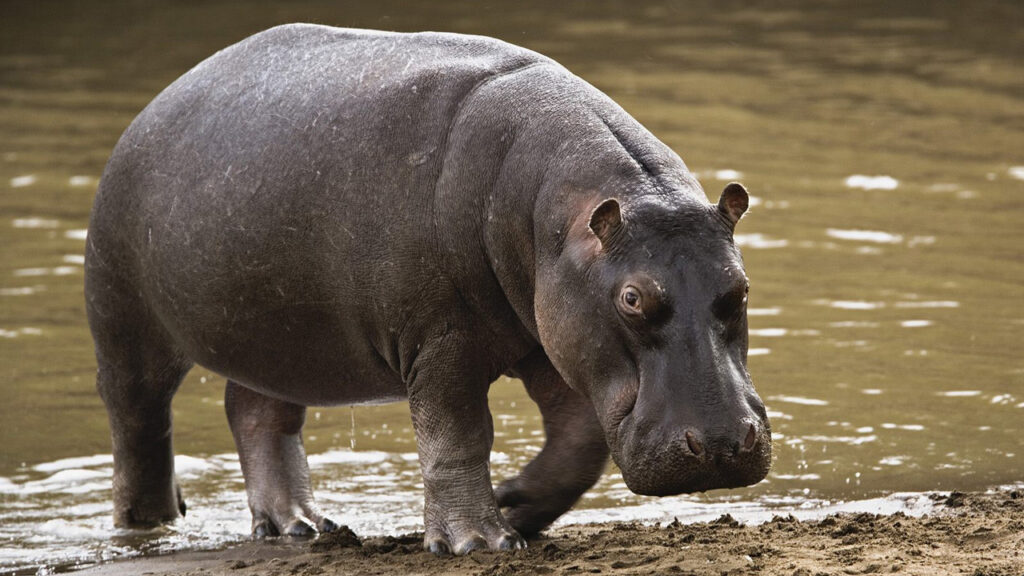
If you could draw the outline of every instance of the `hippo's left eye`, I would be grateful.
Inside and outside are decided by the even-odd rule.
[[[642,306],[641,295],[639,291],[635,286],[628,285],[622,289],[621,298],[625,309],[631,313],[642,314]]]
[[[731,290],[720,295],[713,301],[712,308],[713,314],[722,321],[733,321],[741,319],[747,305],[749,290],[749,282],[743,284],[734,286]]]

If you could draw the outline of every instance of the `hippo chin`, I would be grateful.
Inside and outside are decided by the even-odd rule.
[[[287,24],[253,36],[200,63],[157,96],[125,131],[105,169],[92,214],[86,252],[86,303],[98,361],[98,389],[109,413],[114,455],[114,516],[117,526],[154,526],[186,512],[173,472],[171,399],[187,371],[197,363],[226,377],[225,406],[243,470],[255,535],[309,535],[338,527],[314,502],[301,436],[306,406],[408,400],[423,474],[425,547],[438,554],[517,548],[571,507],[598,479],[610,453],[634,492],[661,495],[754,484],[768,473],[771,443],[767,416],[746,372],[748,282],[732,233],[749,202],[743,186],[730,183],[714,206],[679,157],[602,93],[542,55],[489,38],[437,33],[401,34]],[[487,388],[502,373],[520,378],[543,415],[547,443],[519,475],[492,489],[488,460],[493,439]]]

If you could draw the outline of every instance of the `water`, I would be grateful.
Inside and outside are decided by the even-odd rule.
[[[752,283],[750,371],[772,417],[775,459],[769,479],[751,488],[664,500],[630,495],[613,467],[564,522],[614,518],[699,519],[727,512],[753,520],[780,510],[813,513],[850,507],[927,511],[921,490],[979,490],[1023,480],[1024,439],[1024,72],[1022,68],[1024,7],[1014,3],[855,3],[781,2],[759,9],[717,7],[715,3],[644,5],[517,3],[515,7],[456,2],[426,4],[309,2],[102,3],[10,1],[0,7],[0,389],[0,572],[90,562],[139,553],[215,545],[246,538],[249,520],[241,479],[221,404],[223,379],[197,367],[174,400],[178,467],[191,512],[186,519],[154,535],[113,530],[110,519],[108,430],[93,381],[95,367],[82,304],[82,255],[88,212],[104,162],[123,128],[160,89],[213,51],[278,22],[301,21],[402,30],[434,29],[494,35],[548,54],[604,90],[683,156],[715,201],[725,182],[740,178],[757,198],[737,232]],[[310,410],[306,433],[317,494],[326,507],[361,533],[406,532],[420,527],[421,490],[407,406]],[[491,391],[496,431],[494,470],[496,481],[511,475],[537,452],[542,441],[537,412],[516,382],[501,381]]]

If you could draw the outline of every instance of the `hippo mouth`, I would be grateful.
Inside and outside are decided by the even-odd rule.
[[[771,464],[771,435],[766,423],[760,430],[755,429],[753,441],[744,438],[738,442],[727,442],[719,438],[709,439],[688,429],[666,432],[650,422],[645,422],[643,414],[630,409],[616,424],[614,431],[615,444],[611,445],[612,456],[621,471],[623,480],[631,491],[639,495],[662,496],[699,492],[723,488],[735,488],[756,484],[766,476]]]
[[[663,496],[753,485],[763,479],[771,466],[771,438],[770,427],[759,400],[735,414],[723,414],[720,420],[704,426],[684,420],[659,400],[646,397],[642,403],[639,394],[643,381],[642,374],[637,374],[609,394],[605,410],[606,437],[613,459],[620,469],[627,487],[638,495]]]
[[[633,414],[635,408],[638,400],[639,390],[639,379],[634,380],[630,380],[628,384],[621,388],[611,401],[611,405],[607,412],[607,430],[606,435],[609,446],[615,449],[619,444],[619,431],[624,420]]]

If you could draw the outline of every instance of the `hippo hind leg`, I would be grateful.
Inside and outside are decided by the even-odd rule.
[[[535,535],[572,507],[582,494],[597,482],[606,464],[609,452],[603,432],[592,405],[586,398],[569,388],[547,358],[542,349],[538,349],[511,370],[512,375],[522,379],[530,396],[538,405],[541,411],[547,441],[541,452],[516,477],[502,483],[496,490],[497,501],[509,523],[521,534],[528,536]]]
[[[121,296],[132,291],[120,291],[112,284],[88,300],[89,317],[95,343],[98,368],[97,388],[107,410],[111,433],[114,468],[113,484],[114,522],[117,527],[146,528],[172,521],[185,513],[186,507],[174,475],[171,400],[192,363],[174,348],[159,324],[134,298]]]
[[[225,408],[238,451],[249,503],[253,518],[252,531],[258,537],[285,535],[299,537],[314,535],[318,532],[331,532],[339,526],[324,514],[315,503],[310,484],[310,477],[301,435],[306,413],[306,407],[268,397],[229,380],[225,392]]]

